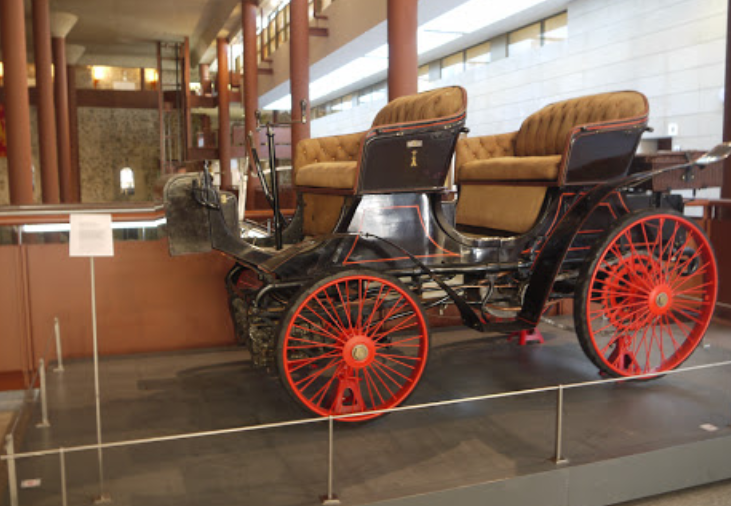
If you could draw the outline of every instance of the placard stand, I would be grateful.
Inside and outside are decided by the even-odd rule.
[[[94,504],[104,504],[112,502],[109,494],[105,492],[102,443],[102,433],[100,399],[99,366],[98,340],[95,279],[95,256],[108,257],[113,256],[113,239],[110,214],[75,214],[70,216],[70,257],[89,257],[90,265],[93,348],[94,382],[95,391],[96,425],[98,451],[99,495],[94,498]]]

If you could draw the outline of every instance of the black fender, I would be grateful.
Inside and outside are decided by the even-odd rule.
[[[613,180],[597,185],[588,191],[574,203],[572,207],[565,213],[552,233],[546,240],[539,255],[535,260],[521,311],[518,315],[518,319],[524,323],[533,326],[537,325],[540,319],[551,292],[555,279],[558,274],[569,249],[574,239],[590,216],[605,199],[618,190],[640,184],[661,173],[693,167],[693,163],[692,163],[633,174],[629,176]]]

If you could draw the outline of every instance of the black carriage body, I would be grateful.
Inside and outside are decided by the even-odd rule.
[[[598,350],[589,316],[591,293],[607,308],[603,315],[626,332],[636,332],[639,324],[632,310],[640,299],[657,318],[664,318],[666,305],[689,290],[681,276],[701,276],[702,302],[678,302],[681,311],[691,304],[701,322],[687,339],[690,344],[656,369],[678,366],[697,344],[715,304],[715,260],[710,246],[699,229],[677,213],[683,211],[682,197],[634,188],[664,170],[626,175],[647,123],[647,100],[633,92],[599,95],[551,105],[525,121],[520,131],[473,142],[458,137],[465,131],[465,90],[456,88],[397,99],[384,109],[368,132],[298,145],[295,176],[299,208],[283,234],[284,248],[277,250],[271,238],[241,239],[234,196],[212,190],[208,176],[184,175],[171,177],[164,189],[171,255],[219,250],[238,262],[226,278],[231,311],[239,339],[250,348],[254,364],[278,370],[287,389],[302,406],[319,415],[359,412],[397,405],[409,395],[424,368],[428,349],[428,327],[423,310],[454,303],[465,325],[475,329],[508,332],[535,328],[549,303],[572,296],[578,299],[577,333],[587,356],[607,374],[628,375],[651,369],[638,363],[637,351],[628,351],[615,339]],[[542,200],[528,226],[520,230],[462,226],[459,208],[472,184],[473,207],[493,204],[479,201],[480,187],[514,195],[537,193]],[[402,355],[384,355],[405,379],[388,401],[379,403],[370,390],[376,384],[364,372],[375,356],[401,342],[377,334],[384,323],[397,331],[412,313],[418,321],[418,344],[406,344]],[[631,287],[637,278],[664,264],[680,266],[673,282],[648,289]],[[344,365],[313,393],[301,367],[322,363],[326,372],[337,355]],[[445,186],[457,144],[458,199]],[[621,248],[622,241],[637,242],[645,253],[611,256],[607,247]],[[458,143],[462,144],[474,172],[461,180]],[[311,233],[313,214],[329,214],[326,232]],[[398,294],[389,311],[377,312],[383,292]],[[525,164],[525,172],[506,173],[505,168]],[[372,374],[384,374],[385,363],[373,365]],[[543,113],[564,115],[562,121],[549,121]],[[611,308],[624,305],[624,313]]]
[[[233,230],[233,218],[220,210],[235,207],[233,196],[224,195],[221,208],[201,206],[189,189],[195,176],[177,176],[166,188],[172,254],[205,251],[207,246],[229,254],[240,263],[233,278],[244,268],[252,270],[260,281],[257,289],[269,293],[279,287],[303,286],[327,273],[354,268],[363,268],[399,275],[450,274],[520,272],[526,292],[522,301],[523,313],[491,324],[508,329],[534,326],[550,296],[556,275],[581,264],[594,241],[616,220],[633,210],[650,206],[682,209],[682,201],[677,197],[651,195],[626,191],[624,181],[647,120],[646,113],[629,120],[589,124],[573,128],[568,134],[558,182],[549,186],[539,217],[533,227],[525,233],[479,237],[459,232],[455,226],[454,202],[444,201],[445,182],[458,137],[464,129],[465,108],[447,117],[374,127],[363,136],[356,185],[352,195],[345,194],[340,215],[330,234],[314,237],[299,236],[297,216],[290,227],[288,245],[279,252],[270,247],[271,241],[241,241]],[[305,188],[305,192],[342,194],[347,192]],[[183,223],[175,216],[186,213],[195,220]],[[251,294],[253,300],[261,300],[260,294]]]

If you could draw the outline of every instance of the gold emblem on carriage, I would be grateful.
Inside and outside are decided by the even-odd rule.
[[[410,166],[413,167],[417,167],[417,155],[418,151],[416,150],[412,150],[411,154],[412,154],[411,162]]]
[[[418,149],[412,149],[415,148],[419,148],[423,146],[423,141],[419,140],[412,140],[407,142],[407,148],[411,150],[411,160],[410,167],[418,167],[417,157],[418,153]]]

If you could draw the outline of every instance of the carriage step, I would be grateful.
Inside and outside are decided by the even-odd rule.
[[[508,340],[508,341],[512,341],[515,336],[519,338],[518,342],[519,346],[524,346],[531,343],[543,344],[545,341],[540,331],[536,328],[533,329],[517,331],[510,334]]]

